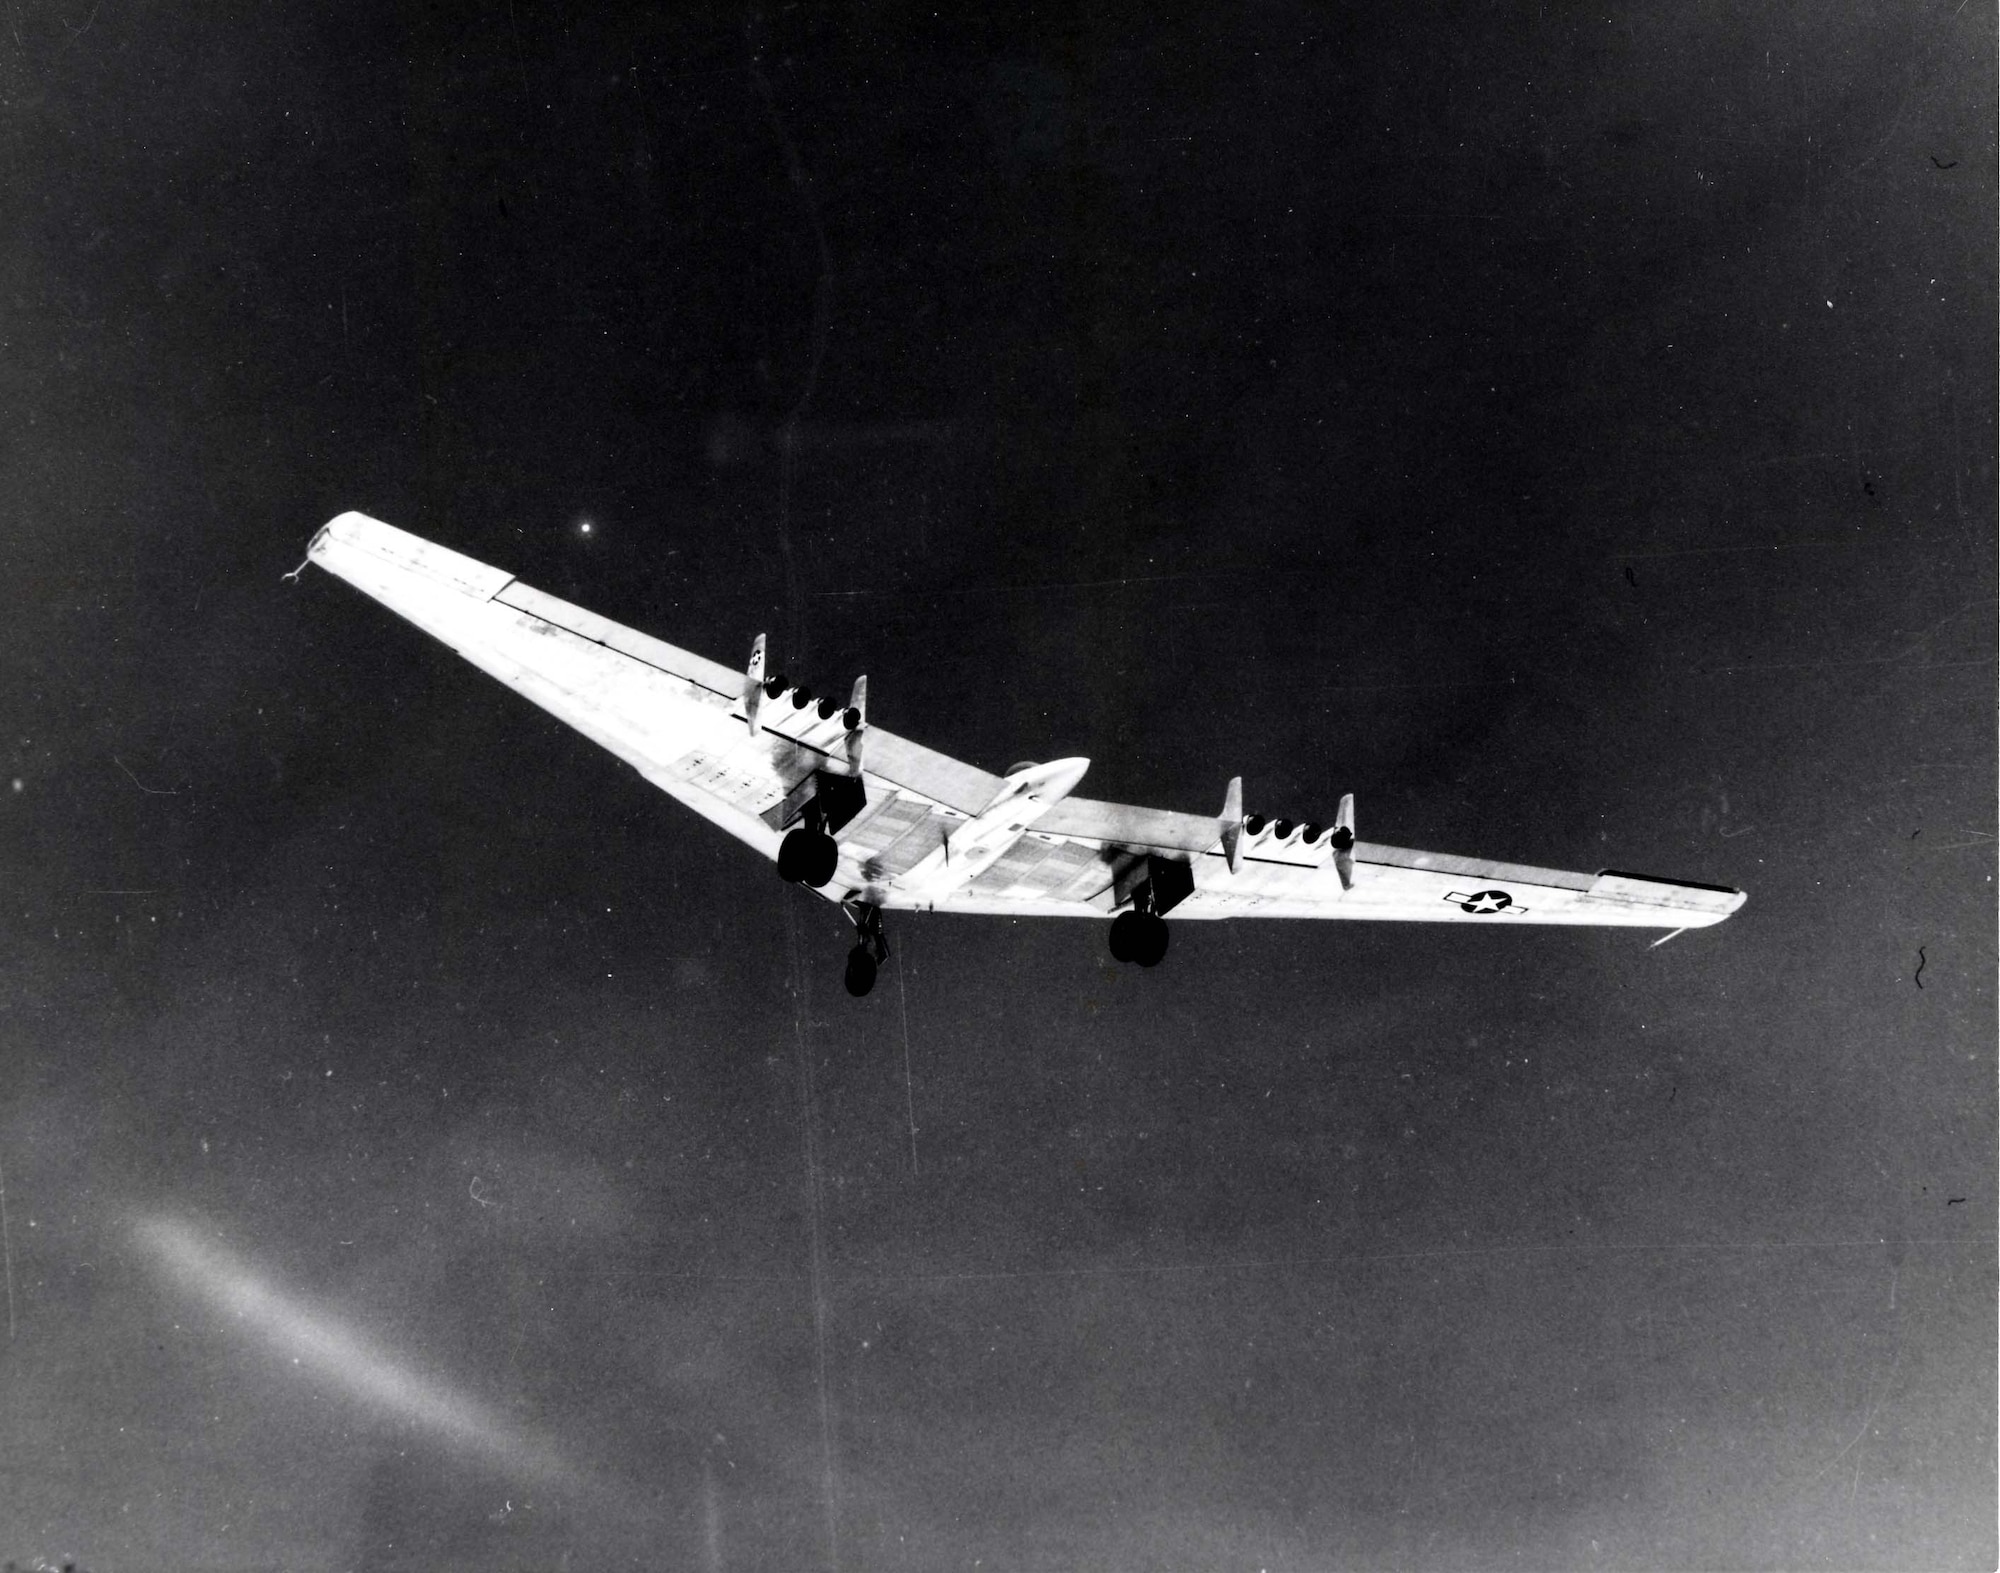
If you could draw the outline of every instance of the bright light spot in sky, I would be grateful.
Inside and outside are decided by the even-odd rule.
[[[587,518],[579,521],[578,527],[578,533],[586,538],[594,534],[594,522]]]

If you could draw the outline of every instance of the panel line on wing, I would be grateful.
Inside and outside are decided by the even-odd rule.
[[[706,691],[716,697],[734,702],[738,697],[733,673],[730,686],[720,686],[695,668],[717,665],[630,629],[601,616],[573,606],[515,579],[496,593],[493,599],[509,608]],[[641,641],[669,649],[684,658],[681,664],[673,664],[656,652],[635,648]]]

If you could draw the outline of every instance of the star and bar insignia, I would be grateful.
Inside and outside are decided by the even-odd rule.
[[[1494,915],[1502,912],[1525,913],[1527,909],[1516,905],[1510,893],[1504,890],[1492,889],[1470,894],[1455,891],[1447,893],[1444,899],[1457,904],[1465,912],[1472,915]]]

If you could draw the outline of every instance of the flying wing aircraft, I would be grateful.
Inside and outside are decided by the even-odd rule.
[[[776,863],[780,876],[841,904],[858,931],[845,976],[850,994],[866,995],[888,953],[881,913],[894,909],[1109,919],[1109,946],[1118,960],[1151,968],[1168,950],[1168,921],[1250,917],[1690,928],[1720,923],[1746,900],[1735,889],[1608,871],[1589,875],[1359,842],[1350,794],[1328,824],[1244,813],[1241,779],[1231,779],[1219,814],[1202,815],[1127,806],[1075,796],[1087,759],[1017,764],[1001,775],[955,760],[869,723],[865,677],[843,698],[815,693],[769,669],[762,634],[741,669],[718,664],[528,587],[508,573],[356,512],[338,515],[312,538],[307,559],[363,591],[630,764],[656,786]]]

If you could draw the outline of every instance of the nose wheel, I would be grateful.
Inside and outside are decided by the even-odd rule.
[[[875,985],[880,965],[888,959],[889,951],[883,927],[881,908],[864,903],[844,903],[843,907],[857,930],[856,942],[848,957],[845,972],[845,985],[850,996],[865,997]]]

